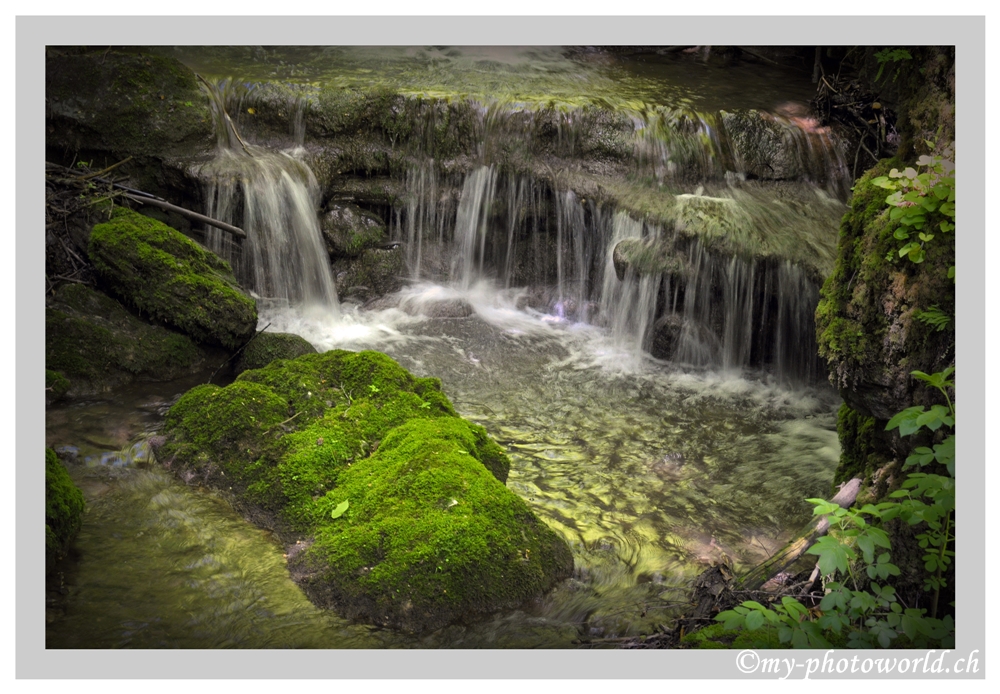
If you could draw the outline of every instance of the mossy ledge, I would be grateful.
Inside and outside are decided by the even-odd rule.
[[[254,334],[257,318],[255,302],[236,285],[229,264],[163,223],[121,207],[114,210],[109,221],[93,227],[88,246],[88,253],[96,271],[111,290],[152,318],[176,328],[199,342],[220,345],[231,350],[239,347]]]
[[[346,617],[416,633],[512,608],[548,590],[571,573],[573,562],[568,545],[531,512],[526,503],[505,487],[510,460],[483,428],[460,418],[434,378],[416,378],[383,353],[334,351],[272,362],[265,368],[244,372],[229,387],[199,386],[186,393],[168,413],[165,429],[167,440],[157,456],[186,479],[204,481],[231,493],[237,506],[257,523],[277,530],[288,544],[291,573],[316,604],[336,609]]]

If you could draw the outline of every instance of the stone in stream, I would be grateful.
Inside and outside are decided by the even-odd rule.
[[[100,292],[80,284],[69,284],[58,287],[48,301],[46,312],[45,350],[47,399],[54,401],[65,395],[76,396],[103,393],[137,379],[152,380],[170,380],[202,368],[212,351],[198,346],[188,337],[165,327],[148,324],[127,311],[120,303]]]
[[[208,483],[232,494],[235,504],[259,525],[275,529],[290,547],[289,562],[293,577],[317,605],[334,608],[349,618],[410,631],[427,630],[513,608],[540,595],[571,574],[574,562],[567,543],[546,526],[505,483],[511,462],[483,428],[458,417],[436,378],[416,378],[383,353],[333,351],[273,362],[264,369],[245,371],[227,388],[204,384],[187,392],[168,413],[164,430],[167,439],[156,455],[188,482]]]

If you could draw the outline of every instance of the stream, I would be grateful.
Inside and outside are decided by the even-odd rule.
[[[682,369],[631,352],[600,329],[529,310],[517,310],[515,295],[478,284],[463,295],[476,312],[467,318],[428,318],[392,309],[376,312],[353,311],[328,319],[281,307],[261,312],[261,327],[300,333],[319,348],[382,349],[416,374],[439,376],[460,414],[486,427],[512,459],[508,485],[571,544],[576,568],[573,577],[530,605],[471,626],[453,626],[419,637],[350,623],[312,605],[288,576],[280,545],[273,536],[248,524],[214,491],[188,486],[148,462],[139,440],[155,432],[171,400],[210,373],[188,381],[134,386],[111,401],[92,400],[48,409],[46,445],[78,449],[70,473],[88,497],[84,524],[65,572],[64,594],[50,598],[46,646],[57,648],[193,648],[570,647],[580,638],[610,638],[648,633],[675,615],[691,578],[724,555],[740,567],[763,560],[811,516],[805,497],[826,496],[838,458],[835,393],[826,387],[789,389],[758,373]],[[425,284],[406,289],[410,299],[458,292],[454,288]]]
[[[651,633],[683,612],[691,580],[720,561],[744,570],[768,558],[813,515],[806,498],[828,496],[840,453],[835,423],[840,399],[817,372],[813,319],[819,286],[795,262],[830,252],[846,192],[845,169],[828,137],[781,115],[800,143],[802,201],[726,170],[714,159],[704,165],[719,175],[708,195],[697,182],[677,182],[676,204],[696,218],[717,207],[725,229],[761,222],[759,257],[779,241],[792,250],[779,262],[712,253],[694,240],[674,248],[690,270],[684,275],[616,278],[612,252],[619,241],[666,238],[674,233],[577,196],[556,178],[501,176],[486,160],[459,175],[432,177],[433,162],[415,162],[406,178],[407,199],[384,211],[389,237],[406,251],[408,274],[402,290],[362,309],[360,301],[338,299],[319,234],[317,180],[296,149],[274,154],[255,144],[221,152],[201,170],[211,213],[224,220],[244,213],[228,204],[242,200],[254,263],[232,260],[239,280],[258,297],[259,329],[299,334],[319,349],[382,350],[418,376],[436,376],[461,415],[485,427],[512,459],[507,486],[572,547],[573,576],[516,610],[418,635],[354,624],[311,604],[289,575],[280,541],[248,523],[216,491],[184,484],[152,461],[146,439],[157,434],[168,408],[187,389],[210,378],[216,367],[179,381],[134,384],[109,396],[59,403],[46,411],[46,445],[60,452],[87,502],[82,531],[47,585],[47,648],[561,648]],[[757,108],[780,114],[783,102],[808,100],[812,87],[805,76],[768,67],[719,67],[658,57],[643,63],[582,51],[569,58],[557,49],[161,48],[214,80],[238,70],[248,80],[288,80],[307,87],[381,85],[414,97],[490,96],[505,109],[555,102],[567,108],[597,102],[628,110],[647,102],[685,109]],[[669,317],[679,329],[674,360],[651,357],[654,325]],[[647,137],[659,184],[676,168],[668,145]],[[710,121],[690,120],[702,129],[676,139],[712,150]],[[208,233],[207,244],[224,256],[222,242]]]

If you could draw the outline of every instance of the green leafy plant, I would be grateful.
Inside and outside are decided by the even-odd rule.
[[[942,311],[936,304],[929,309],[924,311],[917,311],[915,317],[921,322],[934,328],[938,331],[942,331],[946,329],[951,322],[951,317]]]
[[[953,562],[955,490],[954,469],[954,433],[931,447],[915,447],[902,469],[921,468],[935,462],[944,467],[948,474],[912,472],[888,501],[847,510],[823,499],[809,499],[815,514],[829,516],[831,533],[819,539],[807,552],[817,556],[820,573],[830,578],[818,607],[811,610],[789,595],[769,607],[751,600],[715,616],[727,630],[740,629],[757,634],[761,647],[772,641],[775,631],[779,642],[798,648],[830,648],[834,641],[853,647],[890,647],[903,634],[915,647],[953,647],[955,625],[951,616],[937,617],[941,589],[947,585],[943,574]],[[931,594],[930,609],[902,606],[893,586],[886,582],[900,574],[900,568],[891,562],[891,540],[881,524],[898,518],[912,526],[922,526],[923,531],[916,536],[927,573],[923,588]],[[955,426],[955,410],[948,393],[954,366],[932,375],[916,370],[910,374],[939,390],[948,405],[918,406],[904,409],[887,423],[886,430],[898,429],[901,436],[913,435],[924,428],[932,432]]]
[[[876,82],[880,79],[887,64],[912,60],[912,55],[907,49],[899,48],[890,49],[889,48],[876,52],[874,56],[879,65],[878,71],[875,77]],[[893,81],[895,81],[899,74],[899,67],[893,73]]]
[[[913,263],[922,263],[926,256],[925,244],[934,240],[937,231],[948,233],[955,229],[955,188],[954,163],[949,159],[939,155],[922,155],[916,165],[924,170],[920,171],[912,167],[906,167],[902,172],[893,167],[888,176],[880,176],[872,179],[871,184],[894,192],[886,197],[886,204],[890,206],[889,219],[894,224],[893,233],[895,239],[907,242],[896,252],[900,258],[905,256]],[[954,279],[954,265],[949,268],[948,276]],[[891,251],[886,260],[893,260]]]

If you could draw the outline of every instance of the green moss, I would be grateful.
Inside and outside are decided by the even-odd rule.
[[[876,439],[876,421],[873,417],[862,415],[843,402],[838,412],[837,429],[841,447],[840,461],[834,479],[834,484],[842,483],[856,476],[864,478],[889,461],[877,452],[880,447]]]
[[[45,386],[48,398],[55,399],[61,398],[70,388],[70,381],[58,372],[46,369],[46,381]]]
[[[192,71],[173,58],[120,49],[105,48],[74,50],[49,48],[46,57],[46,116],[51,126],[47,139],[49,146],[60,142],[76,149],[84,139],[92,149],[104,149],[117,154],[152,155],[160,156],[204,151],[212,145],[212,125],[207,101]]]
[[[51,569],[54,562],[64,555],[68,546],[81,527],[81,519],[85,504],[83,494],[72,481],[67,471],[52,449],[45,449],[45,480],[46,484],[45,503],[45,516],[46,530],[45,535],[46,563],[47,569]]]
[[[88,252],[97,272],[113,290],[143,312],[184,332],[197,341],[218,344],[230,349],[237,348],[253,335],[257,319],[255,303],[236,284],[227,263],[171,228],[157,221],[124,208],[117,208],[109,222],[96,225],[91,233]]]
[[[165,428],[169,438],[160,457],[232,491],[241,503],[265,510],[284,528],[316,538],[311,550],[297,557],[297,575],[308,576],[306,588],[319,604],[339,606],[347,615],[404,628],[424,629],[517,604],[545,590],[572,570],[569,548],[504,486],[511,462],[483,428],[458,417],[436,378],[416,378],[387,356],[376,352],[333,351],[273,362],[264,368],[245,372],[229,387],[200,386],[186,393],[168,413]],[[350,501],[349,512],[334,520],[330,513],[341,501]]]
[[[236,372],[241,373],[248,370],[262,368],[277,359],[292,359],[305,354],[316,353],[315,349],[306,339],[294,334],[264,332],[253,338],[241,353],[236,365]]]
[[[457,418],[414,419],[390,432],[375,454],[341,472],[337,487],[316,502],[327,513],[345,500],[351,504],[346,513],[337,519],[328,518],[316,531],[316,541],[301,561],[321,567],[313,580],[324,583],[347,614],[364,614],[376,622],[406,628],[432,628],[461,618],[514,606],[543,591],[570,572],[573,563],[566,544],[538,520],[522,500],[510,492],[484,467],[475,432],[467,422]]]
[[[204,355],[187,337],[158,326],[151,326],[135,318],[116,301],[84,285],[70,284],[59,288],[46,312],[46,370],[60,373],[68,382],[55,382],[54,387],[73,394],[101,392],[139,376],[152,379],[171,379],[189,371],[203,361]]]

